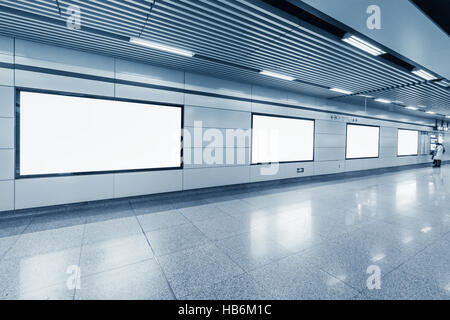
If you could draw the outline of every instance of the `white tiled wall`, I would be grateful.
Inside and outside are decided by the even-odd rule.
[[[166,192],[178,191],[182,190],[182,170],[164,170],[162,171],[139,172],[129,173],[119,173],[114,175],[114,197],[116,198],[134,196],[157,193]]]
[[[13,210],[14,208],[14,183],[13,179],[8,181],[0,181],[0,211],[6,211]]]
[[[14,61],[14,39],[5,37],[0,35],[0,63],[5,63],[12,64]],[[14,72],[12,69],[0,67],[0,85],[9,86],[13,86]]]
[[[15,115],[14,110],[14,73],[13,69],[3,68],[0,67],[0,211],[14,210],[14,163],[15,147],[14,134],[15,123],[14,119]],[[0,36],[0,62],[12,64],[14,61],[14,39]]]
[[[221,186],[244,183],[249,183],[249,166],[234,166],[232,167],[201,168],[195,169],[187,169],[183,170],[183,175],[184,179],[183,186],[183,190]]]
[[[204,155],[212,151],[208,146],[208,142],[203,142],[203,147],[198,144],[202,142],[194,140],[191,147],[184,150],[185,156],[190,157],[190,164],[185,164],[184,174],[183,189],[192,189],[249,182],[249,177],[250,149],[246,147],[239,149],[224,148],[222,154],[217,155],[221,163],[211,163],[208,158],[205,159]],[[191,133],[192,138],[194,131],[200,132],[200,126],[212,134],[216,131],[221,133],[226,139],[226,131],[238,129],[247,130],[251,127],[251,113],[237,106],[224,109],[193,106],[185,106],[184,121],[185,128]],[[201,86],[201,79],[205,85],[222,87],[222,92],[238,91],[238,88],[227,81],[222,83],[214,83],[207,77],[203,78],[201,77],[195,78],[191,76],[195,81],[195,88],[198,90]],[[232,155],[235,160],[239,152],[243,152],[245,155],[244,163],[227,164],[226,157]],[[218,143],[217,146],[230,144],[230,142],[225,140]],[[244,95],[243,91],[248,90],[245,86],[240,94]],[[202,161],[196,161],[200,157]],[[221,98],[210,98],[221,100]],[[246,146],[250,143],[247,141]]]
[[[272,170],[266,165],[254,165],[250,167],[250,178],[251,182],[266,181],[279,179],[283,179],[301,177],[305,177],[310,176],[314,174],[314,162],[300,162],[298,163],[280,163],[278,170],[275,174],[268,174]],[[297,169],[303,169],[303,172],[298,172]],[[273,164],[272,166],[277,166],[277,164]]]
[[[184,95],[179,92],[168,91],[151,88],[139,87],[121,84],[116,84],[115,88],[115,96],[118,98],[132,99],[163,103],[178,104],[182,105],[184,100]]]
[[[0,117],[9,118],[14,118],[14,88],[10,86],[0,86]]]
[[[16,64],[20,64],[29,66],[52,69],[77,73],[94,75],[104,77],[114,77],[114,58],[110,57],[101,56],[94,54],[58,47],[43,44],[19,39],[15,39],[15,54]]]
[[[114,198],[114,174],[105,174],[103,175],[69,176],[65,177],[55,177],[28,179],[20,179],[15,181],[15,208],[19,209],[35,207],[55,205],[69,203],[82,202],[96,200],[110,199]]]
[[[331,174],[336,173],[340,173],[345,171],[345,162],[346,161],[343,160],[339,161],[328,161],[316,162],[314,165],[314,174],[317,175]]]
[[[119,80],[138,82],[152,85],[156,85],[180,89],[184,89],[184,72],[170,69],[153,66],[145,64],[116,59],[116,78]]]
[[[0,180],[13,180],[14,178],[14,149],[0,149]]]
[[[3,149],[10,149],[14,148],[14,118],[0,118],[0,148]]]
[[[220,95],[225,95],[240,98],[246,98],[248,99],[252,97],[252,89],[251,85],[234,82],[186,72],[185,83],[185,89],[188,90],[205,92]],[[185,104],[188,106],[193,106],[213,108],[242,111],[251,111],[251,102],[245,101],[200,95],[193,93],[189,93],[185,95]]]
[[[429,160],[425,157],[396,157],[397,127],[414,128],[424,128],[381,120],[358,118],[360,123],[381,125],[381,140],[380,159],[345,160],[345,140],[347,116],[336,120],[330,119],[330,113],[280,106],[278,103],[334,111],[345,110],[362,115],[361,108],[342,104],[300,94],[205,76],[179,70],[175,70],[39,44],[23,40],[15,40],[16,64],[73,72],[89,76],[93,75],[117,79],[118,83],[43,73],[39,70],[31,71],[15,70],[15,79],[13,69],[0,68],[0,211],[141,195],[287,178],[302,177],[417,163]],[[184,104],[184,127],[192,134],[195,128],[213,129],[223,134],[229,129],[249,130],[251,126],[251,112],[301,117],[315,119],[315,162],[281,163],[275,175],[266,175],[266,167],[259,165],[250,165],[251,136],[240,149],[235,149],[230,141],[218,141],[218,146],[226,145],[222,158],[234,150],[234,158],[240,150],[245,154],[244,163],[234,164],[205,162],[185,164],[184,169],[125,173],[40,178],[14,180],[15,145],[14,140],[14,86],[132,99],[162,103]],[[14,39],[0,36],[0,62],[10,63],[14,61]],[[204,154],[212,151],[207,142],[197,142],[185,146],[184,155]],[[134,86],[131,82],[139,82],[151,86],[161,86],[173,88],[172,90]],[[396,118],[395,114],[386,114],[387,118]],[[180,89],[190,90],[185,95]],[[223,96],[232,96],[240,99],[231,99]]]
[[[184,112],[185,116],[184,121],[184,127],[190,127],[201,126],[204,128],[213,128],[236,129],[248,129],[251,125],[251,113],[248,112],[209,108],[197,107],[186,105]]]

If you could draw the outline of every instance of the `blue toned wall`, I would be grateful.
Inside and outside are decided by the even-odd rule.
[[[428,131],[433,123],[429,120],[370,109],[366,112],[359,106],[346,105],[300,94],[209,77],[180,70],[174,70],[148,65],[10,38],[0,37],[0,211],[109,199],[269,180],[308,176],[404,165],[428,162],[430,156],[397,157],[397,128],[408,128]],[[185,106],[184,119],[185,128],[193,131],[194,121],[202,121],[204,127],[223,129],[232,128],[249,129],[251,125],[251,112],[312,118],[316,120],[315,162],[281,164],[279,172],[272,176],[261,176],[259,166],[253,166],[248,162],[237,165],[186,165],[183,169],[177,170],[102,174],[24,179],[14,179],[15,136],[14,87],[41,89],[157,102],[181,104]],[[354,118],[358,123],[379,125],[381,138],[380,158],[375,159],[345,160],[345,125]],[[333,112],[341,112],[339,120],[332,119]],[[304,172],[297,173],[298,166],[304,168]],[[250,146],[246,145],[245,152],[250,154]],[[184,152],[193,152],[197,145]]]

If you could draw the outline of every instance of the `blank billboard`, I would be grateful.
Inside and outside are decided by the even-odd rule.
[[[312,161],[314,154],[314,121],[302,119],[275,116],[253,115],[252,154],[252,164],[263,163],[287,162],[304,161]]]
[[[347,127],[346,157],[348,159],[371,158],[375,158],[379,156],[379,132],[380,128],[376,126],[358,125],[348,124]]]
[[[418,153],[418,131],[412,130],[399,129],[398,132],[398,153],[397,151],[398,156],[417,155]]]
[[[182,108],[123,101],[20,91],[20,128],[19,132],[20,150],[20,176],[96,172],[180,167],[181,129]]]

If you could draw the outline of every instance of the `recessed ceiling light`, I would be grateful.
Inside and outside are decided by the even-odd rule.
[[[446,118],[450,118],[450,115],[447,115]]]
[[[131,43],[136,44],[154,49],[171,53],[189,57],[193,57],[194,53],[190,51],[182,49],[172,47],[158,43],[157,43],[147,40],[141,38],[131,37],[129,41]]]
[[[412,106],[406,106],[405,109],[414,110],[418,110],[419,108]]]
[[[358,96],[364,97],[369,99],[373,99],[375,97],[368,95],[362,94],[358,94]]]
[[[436,80],[437,78],[431,74],[426,71],[422,69],[416,69],[411,72],[422,78],[426,80]]]
[[[260,74],[272,77],[289,81],[293,81],[296,79],[293,77],[281,74],[276,73],[274,72],[263,70],[264,71],[260,71]]]
[[[362,50],[375,56],[377,56],[386,53],[386,52],[371,44],[353,35],[346,35],[342,40]]]
[[[436,82],[435,83],[445,88],[450,87],[450,82],[447,80],[446,79]]]
[[[391,103],[398,104],[405,104],[403,103],[405,102],[396,100]]]
[[[329,90],[340,93],[348,95],[352,94],[352,92],[351,91],[343,90],[345,89],[334,88],[330,88]]]
[[[391,101],[386,99],[378,98],[374,100],[381,103],[389,104],[387,103],[391,103]]]
[[[427,114],[437,114],[435,112],[431,111],[426,111]]]

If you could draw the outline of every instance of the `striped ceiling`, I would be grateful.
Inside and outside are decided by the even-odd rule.
[[[0,34],[112,56],[213,75],[220,77],[280,88],[339,100],[339,94],[329,91],[329,87],[336,87],[357,93],[363,92],[371,96],[401,101],[406,105],[423,106],[445,116],[450,114],[450,90],[432,82],[427,82],[403,68],[354,48],[333,35],[322,32],[302,21],[259,0],[69,0],[2,0],[0,4]],[[128,43],[129,37],[138,37],[193,51],[196,55],[191,58],[162,52]],[[81,30],[73,30],[66,28],[67,9],[71,4],[81,7]],[[269,70],[295,77],[297,81],[278,80],[259,74],[259,70]],[[371,100],[370,105],[383,107]],[[361,99],[355,97],[353,101],[360,103]]]

